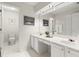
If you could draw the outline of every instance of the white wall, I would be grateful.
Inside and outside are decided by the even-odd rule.
[[[21,20],[20,18],[20,26],[21,24],[20,31],[20,41],[21,45],[20,43],[21,46],[19,46],[23,49],[27,49],[25,48],[28,47],[30,44],[29,39],[30,41],[30,34],[34,34],[45,33],[43,32],[48,31],[48,27],[46,26],[47,27],[43,27],[43,23],[42,19],[37,18],[36,16],[35,19],[35,25],[33,26],[29,25],[25,25],[22,23],[24,23],[23,16]],[[28,15],[27,14],[29,13],[25,12],[23,13],[23,11],[21,16],[25,15],[23,14],[26,13],[27,17]],[[34,10],[30,10],[27,12],[29,12]],[[32,16],[32,13],[30,13],[30,16]],[[40,19],[40,23],[39,21]],[[34,15],[34,14],[33,13],[33,15]],[[40,28],[39,29],[39,27],[40,27]]]
[[[27,49],[26,48],[30,43],[29,44],[30,35],[31,33],[38,32],[38,28],[35,27],[39,27],[39,22],[37,20],[39,19],[35,20],[35,25],[34,26],[28,25],[24,25],[24,18],[22,17],[27,16],[29,16],[34,17],[34,12],[32,7],[26,6],[28,7],[20,7],[21,11],[20,9],[20,18],[21,16],[20,21],[20,46],[21,50]]]
[[[39,34],[39,31],[42,33],[48,30],[47,27],[43,27],[43,23],[42,20],[41,20],[36,17],[35,18],[35,25],[34,26],[28,25],[24,25],[23,22],[24,24],[23,18],[23,16],[21,20],[20,18],[20,25],[22,25],[20,29],[20,41],[21,45],[20,43],[21,47],[20,45],[21,49],[26,49],[26,47],[28,47],[30,43],[29,42],[30,38],[30,34],[35,33],[35,34]],[[33,10],[34,9],[23,9],[25,10],[29,10],[27,11],[22,11],[21,14],[22,12],[21,16],[25,15],[28,16],[33,16],[34,15]],[[39,19],[40,21],[40,25],[39,24]],[[39,25],[40,27],[39,29]]]

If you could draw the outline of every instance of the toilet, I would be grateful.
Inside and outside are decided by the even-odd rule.
[[[8,45],[14,45],[16,40],[16,35],[14,34],[9,34],[8,39],[9,37]]]

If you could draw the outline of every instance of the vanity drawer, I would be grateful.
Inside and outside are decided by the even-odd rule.
[[[64,46],[62,46],[54,43],[52,44],[51,45],[51,57],[64,57],[65,51]]]
[[[74,50],[69,48],[65,48],[65,56],[68,57],[79,57],[79,51]]]

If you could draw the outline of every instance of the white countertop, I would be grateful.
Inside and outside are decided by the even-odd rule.
[[[79,51],[79,43],[77,42],[72,42],[66,41],[69,39],[67,38],[60,37],[56,36],[53,36],[53,38],[49,38],[42,35],[38,35],[32,34],[32,36],[34,36],[38,38],[40,38],[40,40],[44,40],[50,42],[50,46],[53,42],[54,43],[64,46],[71,48],[75,50]]]

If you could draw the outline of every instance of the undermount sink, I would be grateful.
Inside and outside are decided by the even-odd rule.
[[[72,44],[76,42],[73,40],[64,40],[60,42],[67,44]]]
[[[73,42],[67,41],[60,41],[63,43],[68,44],[72,43]]]

